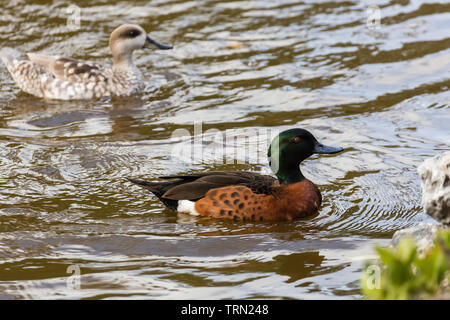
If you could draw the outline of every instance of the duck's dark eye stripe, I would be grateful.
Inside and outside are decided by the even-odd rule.
[[[134,29],[133,30],[129,30],[122,33],[121,36],[123,38],[134,38],[140,35],[141,33],[141,31]]]

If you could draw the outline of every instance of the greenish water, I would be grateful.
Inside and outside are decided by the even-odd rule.
[[[416,167],[425,159],[450,148],[450,3],[441,1],[162,1],[80,1],[81,23],[77,31],[67,27],[69,1],[15,1],[1,4],[0,46],[109,63],[108,37],[111,31],[125,21],[140,24],[156,40],[175,45],[172,51],[138,51],[135,57],[148,81],[143,96],[125,99],[76,102],[44,101],[22,93],[2,65],[0,74],[0,299],[84,298],[233,299],[266,298],[323,299],[360,298],[359,281],[365,257],[372,256],[374,244],[386,244],[396,230],[431,220],[422,212],[420,188]],[[244,130],[282,130],[294,127],[306,128],[325,144],[342,146],[347,150],[336,156],[313,157],[303,164],[303,173],[321,188],[324,202],[319,215],[306,220],[278,223],[250,223],[223,221],[179,215],[164,208],[153,196],[122,179],[127,176],[145,178],[207,170],[247,170],[269,173],[265,154],[270,138],[246,139]],[[194,134],[194,123],[202,124],[201,142],[191,146],[200,159],[188,162],[175,151],[191,149],[190,141],[170,139],[178,128]],[[370,3],[380,7],[381,24],[379,29],[368,29],[366,8]],[[214,148],[248,150],[224,161],[212,152]],[[68,285],[68,267],[80,268],[81,288]],[[213,140],[212,128],[226,133],[229,141]]]

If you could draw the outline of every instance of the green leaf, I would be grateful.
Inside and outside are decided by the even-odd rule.
[[[434,243],[434,247],[427,251],[423,256],[419,256],[416,245],[412,239],[402,239],[398,244],[396,248],[389,248],[377,247],[376,250],[379,256],[380,261],[376,264],[368,264],[365,266],[364,273],[361,279],[361,289],[363,294],[370,299],[411,299],[436,294],[442,287],[443,281],[447,278],[450,282],[450,231],[446,230],[438,234]],[[378,270],[378,277],[377,288],[374,287],[374,277],[373,270]]]

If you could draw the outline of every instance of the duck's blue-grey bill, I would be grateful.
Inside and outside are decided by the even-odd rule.
[[[334,154],[343,151],[343,148],[341,147],[332,147],[323,145],[319,143],[316,143],[314,147],[313,153],[318,154]]]
[[[174,48],[173,47],[169,45],[165,45],[157,42],[149,37],[147,37],[147,42],[155,46],[159,49],[165,50],[170,49]]]

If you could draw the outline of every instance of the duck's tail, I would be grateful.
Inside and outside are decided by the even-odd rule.
[[[127,180],[151,192],[168,208],[173,210],[177,210],[178,205],[178,201],[170,199],[163,198],[163,196],[167,191],[169,189],[178,183],[173,181],[153,182],[146,181],[137,179],[134,179],[126,177]]]
[[[154,194],[158,197],[160,197],[167,191],[168,187],[173,186],[175,182],[171,181],[169,182],[167,181],[151,182],[138,179],[134,179],[127,177],[126,178],[127,180],[143,188],[148,190]]]
[[[28,93],[39,97],[43,97],[42,84],[42,76],[45,72],[42,67],[28,60],[21,60],[20,53],[12,48],[2,48],[0,51],[0,57],[13,79],[20,88],[24,91]]]
[[[0,57],[3,62],[10,73],[11,73],[11,69],[13,68],[16,61],[18,62],[19,60],[20,53],[17,51],[13,49],[8,47],[5,47],[0,50]]]

